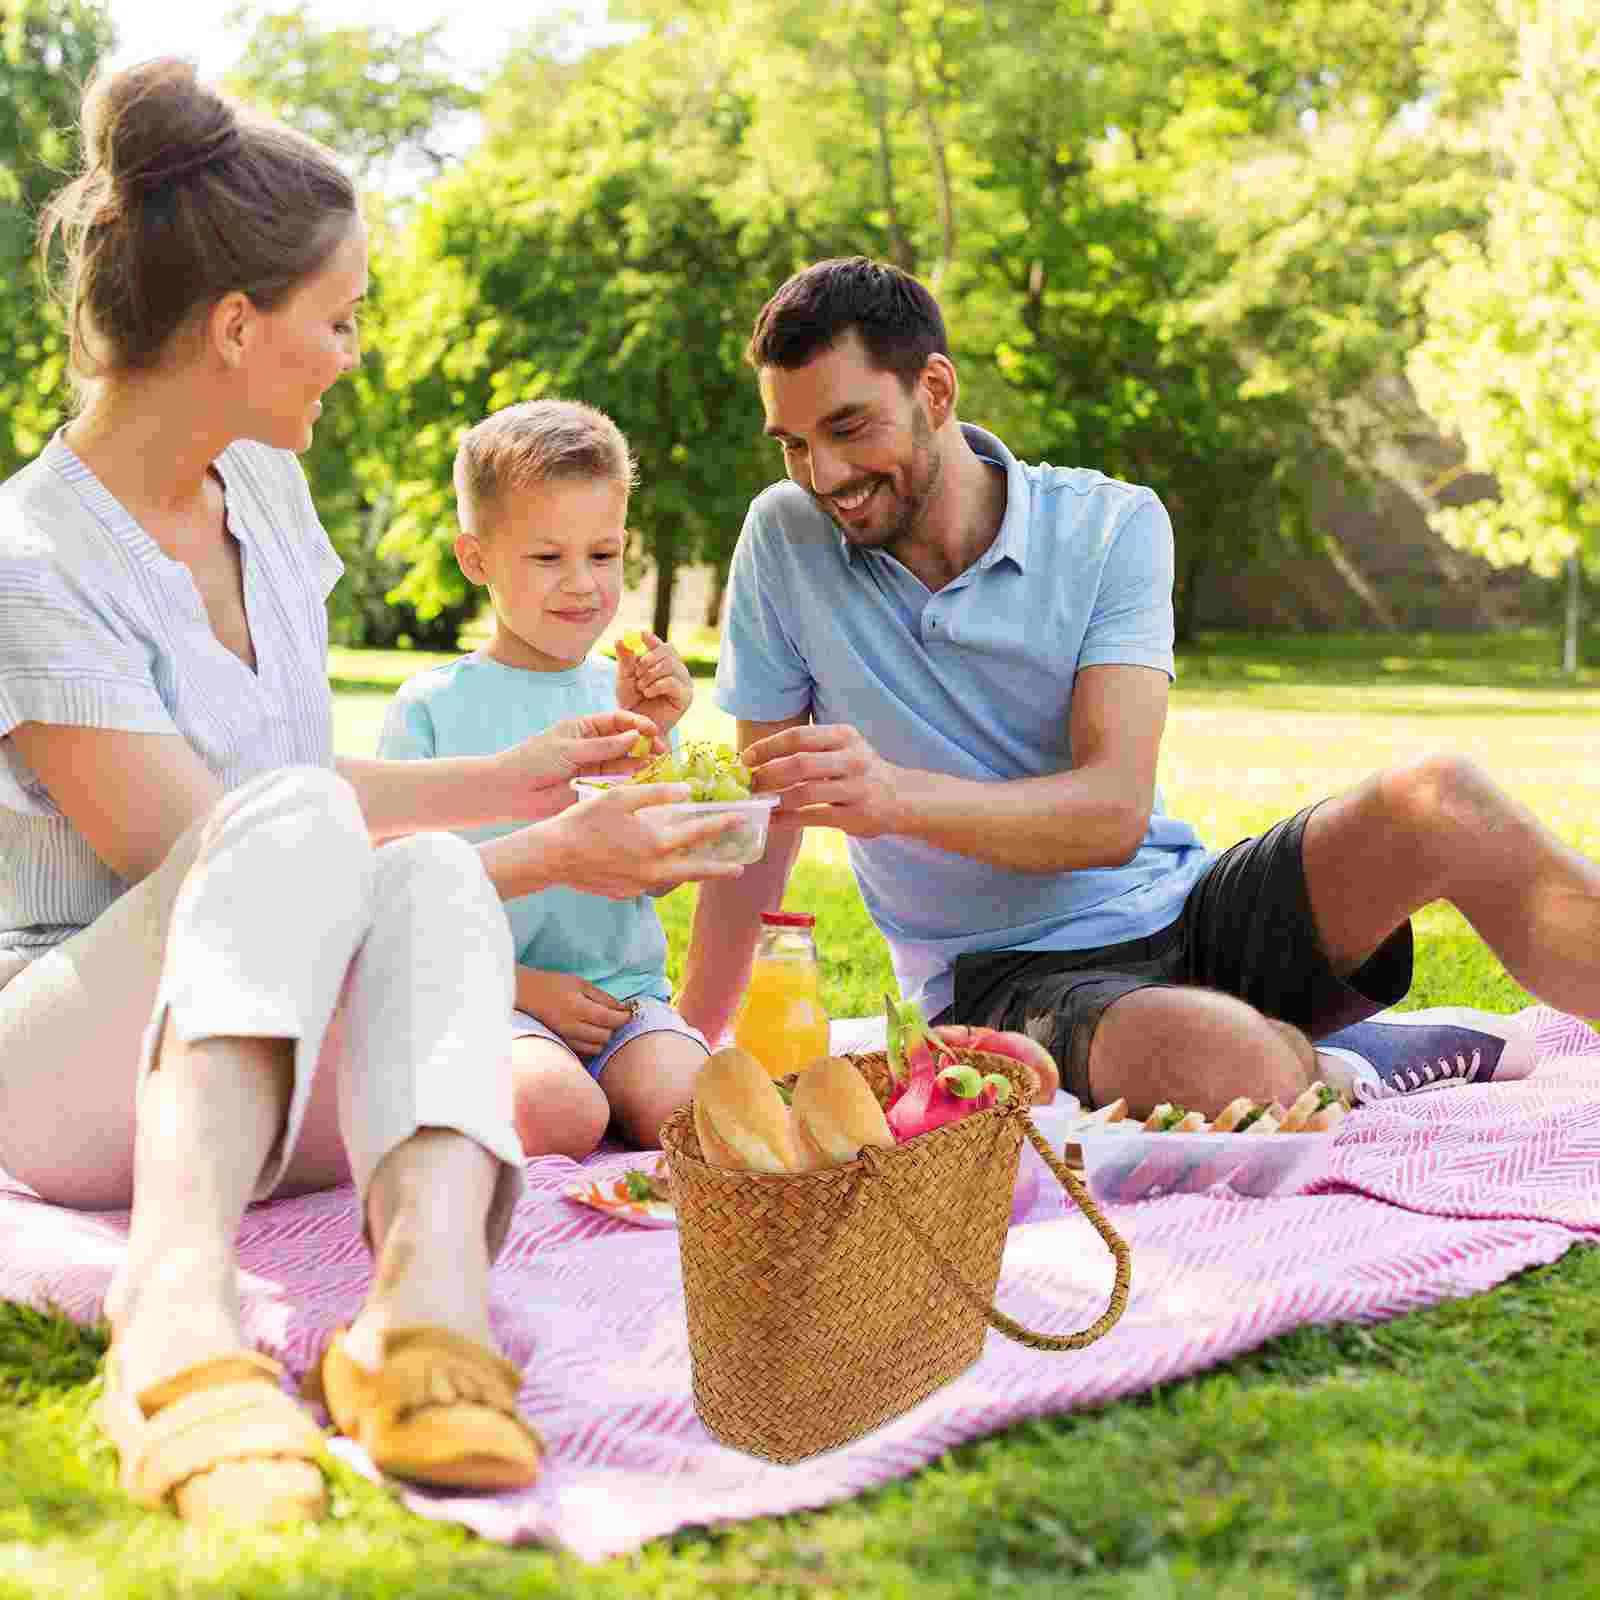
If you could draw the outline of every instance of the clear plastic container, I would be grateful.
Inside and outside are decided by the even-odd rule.
[[[775,1080],[800,1070],[829,1054],[829,1020],[820,998],[820,970],[814,937],[814,917],[805,913],[762,913],[762,930],[748,986],[733,1026],[735,1043],[755,1057]]]
[[[741,819],[740,826],[700,847],[691,859],[698,861],[714,861],[748,865],[760,860],[765,853],[770,815],[779,803],[777,795],[759,795],[747,801],[684,802],[652,808],[669,817],[687,816],[696,818],[732,814]],[[627,779],[572,779],[572,786],[581,798],[601,794],[627,783]]]

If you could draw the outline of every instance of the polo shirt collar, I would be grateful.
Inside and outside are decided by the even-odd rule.
[[[1007,482],[1006,509],[996,539],[968,571],[981,571],[1007,559],[1020,571],[1024,571],[1031,514],[1031,485],[1023,467],[999,438],[974,424],[962,423],[961,428],[970,447],[980,456],[1004,466]],[[869,555],[883,553],[856,547],[829,517],[829,524],[847,563],[854,566]]]

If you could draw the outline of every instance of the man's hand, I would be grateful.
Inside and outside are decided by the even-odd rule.
[[[597,1054],[633,1014],[630,1008],[603,990],[573,975],[546,971],[518,965],[515,976],[516,1008],[538,1019],[558,1035],[581,1058],[587,1060]]]
[[[902,830],[896,808],[898,769],[879,756],[854,727],[844,724],[807,724],[756,740],[740,756],[751,772],[755,792],[781,792],[782,805],[774,818],[783,817],[810,825],[832,827],[862,839]]]
[[[644,715],[620,709],[565,719],[494,757],[503,782],[514,789],[529,791],[567,785],[574,776],[625,775],[637,769],[641,762],[633,753],[641,734],[654,750],[661,746],[654,723]]]
[[[619,640],[616,647],[618,704],[622,709],[647,716],[662,735],[668,733],[685,714],[693,698],[692,679],[686,664],[674,646],[646,630],[635,636],[642,642],[643,650],[630,650],[626,638]]]

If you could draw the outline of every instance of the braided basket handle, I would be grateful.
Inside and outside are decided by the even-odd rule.
[[[1017,1342],[1038,1350],[1063,1351],[1082,1348],[1101,1338],[1120,1319],[1129,1295],[1131,1270],[1128,1246],[1105,1217],[1080,1180],[1056,1156],[1031,1119],[1023,1112],[1024,1132],[1057,1181],[1102,1237],[1114,1258],[1115,1274],[1107,1308],[1095,1322],[1079,1332],[1063,1335],[1049,1335],[1032,1332],[977,1294],[943,1259],[918,1224],[902,1209],[891,1183],[885,1186],[885,1195],[898,1220],[935,1267],[944,1283],[985,1318],[991,1327]],[[871,1145],[862,1148],[858,1156],[871,1177],[882,1176],[882,1153]]]

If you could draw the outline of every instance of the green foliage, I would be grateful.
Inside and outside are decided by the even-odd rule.
[[[82,89],[111,40],[111,24],[99,0],[0,0],[0,324],[6,335],[0,342],[0,479],[35,455],[66,414],[70,400],[66,337],[59,312],[48,296],[35,264],[35,227],[40,206],[75,171],[79,156],[73,131]]]
[[[439,56],[438,25],[415,35],[381,24],[320,29],[304,5],[281,11],[236,9],[232,22],[250,29],[244,52],[227,85],[235,94],[326,144],[372,186],[406,169],[436,175],[446,158],[433,142],[480,102],[477,91],[461,83]],[[406,576],[406,563],[381,548],[395,507],[395,463],[406,454],[385,377],[384,292],[402,209],[373,187],[365,200],[371,246],[371,281],[363,315],[364,364],[329,393],[305,466],[317,508],[347,571],[329,599],[330,633],[336,644],[454,650],[461,627],[477,611],[477,598],[464,594],[414,609],[395,593]]]
[[[279,10],[242,5],[229,14],[232,26],[248,30],[241,58],[228,77],[228,88],[335,149],[357,169],[374,180],[397,164],[419,167],[430,178],[443,169],[449,156],[438,139],[461,114],[478,108],[480,94],[442,57],[441,22],[414,33],[385,23],[322,27],[307,4],[300,4]]]
[[[684,82],[680,41],[662,38],[599,54],[539,117],[537,139],[525,136],[527,106],[492,96],[485,147],[430,193],[392,275],[387,377],[392,413],[408,448],[396,482],[397,519],[383,546],[411,563],[398,592],[422,613],[465,592],[450,549],[455,527],[449,468],[460,434],[480,417],[507,404],[544,395],[579,397],[608,411],[627,435],[641,468],[630,516],[647,555],[667,578],[680,563],[726,557],[750,497],[763,483],[755,391],[739,357],[765,273],[753,258],[741,219],[724,214],[720,192],[742,138],[741,101],[719,85]]]
[[[1552,575],[1575,550],[1600,563],[1600,178],[1600,21],[1585,0],[1504,0],[1499,14],[1515,32],[1515,53],[1491,109],[1459,134],[1496,163],[1485,230],[1445,238],[1427,275],[1428,334],[1411,355],[1409,369],[1424,404],[1463,436],[1470,466],[1496,475],[1498,498],[1435,511],[1433,521],[1446,538],[1501,565],[1518,563]]]

